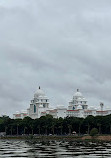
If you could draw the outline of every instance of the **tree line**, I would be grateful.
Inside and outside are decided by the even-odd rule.
[[[89,116],[85,118],[70,117],[62,118],[54,118],[50,115],[46,115],[36,119],[33,119],[29,117],[25,117],[24,119],[11,119],[10,117],[6,116],[4,116],[0,117],[0,132],[6,132],[7,135],[17,135],[30,134],[49,135],[49,134],[56,135],[64,135],[71,134],[75,131],[78,135],[85,134],[89,134],[92,128],[97,128],[99,132],[99,134],[111,134],[111,115],[103,116]]]

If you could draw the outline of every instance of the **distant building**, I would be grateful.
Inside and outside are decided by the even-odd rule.
[[[65,118],[66,117],[67,109],[68,108],[64,108],[66,107],[59,105],[61,106],[56,106],[58,107],[54,109],[50,109],[43,112],[41,112],[41,116],[44,116],[48,114],[53,116],[55,118],[61,118],[59,117]]]
[[[14,115],[13,113],[13,118],[16,119],[23,119],[23,118],[28,116],[28,115],[27,111],[19,112],[17,111]]]
[[[90,115],[97,116],[103,116],[111,114],[111,110],[107,110],[103,111],[103,108],[104,104],[102,103],[100,103],[100,109],[99,111],[93,108],[94,109],[88,108],[87,100],[83,97],[83,96],[81,92],[80,93],[78,88],[77,91],[74,95],[72,99],[69,103],[69,104],[66,116],[71,117],[82,117],[84,118]]]
[[[31,101],[29,110],[28,108],[27,110],[28,112],[28,116],[34,119],[37,118],[39,118],[41,116],[41,112],[43,112],[49,109],[49,100],[45,94],[44,91],[41,90],[40,87],[39,88],[35,94],[34,93],[34,97]]]
[[[80,93],[78,88],[77,91],[74,95],[70,102],[69,103],[68,109],[67,112],[67,116],[72,117],[70,116],[79,117],[84,117],[84,111],[87,110],[88,107],[87,102],[87,101],[83,96],[81,92]]]
[[[49,100],[47,96],[45,94],[43,90],[42,91],[40,87],[39,88],[35,94],[34,93],[34,97],[31,101],[30,106],[27,110],[27,112],[20,112],[22,113],[17,112],[16,114],[13,114],[13,118],[15,119],[19,118],[23,118],[22,119],[27,116],[31,117],[33,119],[40,118],[42,116],[46,116],[48,114],[52,115],[54,118],[58,118],[63,117],[61,118],[70,117],[82,117],[84,118],[90,115],[97,116],[103,116],[111,114],[111,110],[103,110],[104,104],[102,103],[100,103],[100,110],[99,110],[88,108],[87,100],[84,97],[81,92],[80,93],[78,88],[77,91],[74,95],[69,103],[68,108],[68,109],[62,105],[57,106],[57,108],[53,108],[55,109],[49,107]]]
[[[70,102],[69,103],[68,109],[71,110],[77,110],[78,108],[85,109],[83,110],[87,109],[88,105],[87,106],[87,101],[83,96],[81,92],[80,93],[78,88],[77,91],[74,95]]]

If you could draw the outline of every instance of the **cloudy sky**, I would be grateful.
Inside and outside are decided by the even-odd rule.
[[[4,114],[12,116],[16,111],[20,111],[29,107],[29,103],[39,86],[43,89],[50,100],[50,104],[55,107],[58,104],[62,104],[68,107],[68,102],[72,97],[78,87],[88,101],[90,106],[98,107],[100,102],[104,102],[105,107],[111,108],[111,0],[38,0],[0,0],[0,115]]]

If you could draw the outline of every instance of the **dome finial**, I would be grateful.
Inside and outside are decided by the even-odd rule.
[[[40,85],[39,88],[40,90]]]

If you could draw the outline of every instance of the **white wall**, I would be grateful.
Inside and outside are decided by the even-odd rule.
[[[57,109],[57,118],[61,118],[59,117],[65,118],[66,116],[67,109]]]

